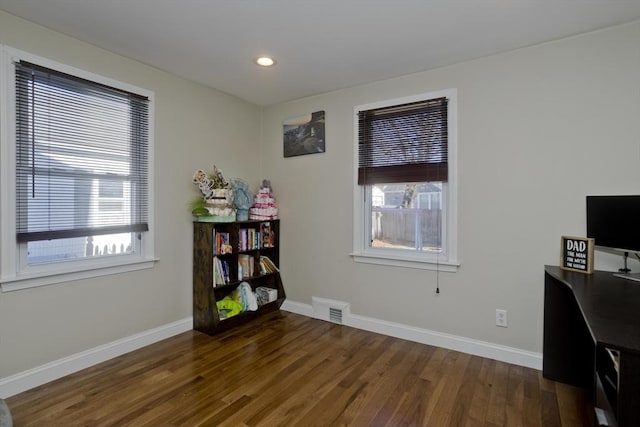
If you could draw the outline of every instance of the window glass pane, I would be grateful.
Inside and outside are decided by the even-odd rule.
[[[49,240],[27,242],[27,261],[29,265],[36,265],[78,259],[87,259],[92,257],[130,254],[134,253],[134,243],[135,233],[124,233],[120,234],[116,234]]]
[[[99,180],[99,198],[123,198],[123,182],[118,180],[111,180],[103,178]]]
[[[382,184],[369,186],[371,205],[371,247],[419,251],[442,252],[443,231],[442,226],[442,182],[424,183]]]
[[[415,233],[415,213],[408,209],[396,208],[372,207],[372,239],[371,246],[379,248],[390,248],[397,249],[414,250],[416,246]]]

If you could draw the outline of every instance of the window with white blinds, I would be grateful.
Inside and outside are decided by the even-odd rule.
[[[3,290],[12,290],[153,267],[154,261],[151,189],[153,148],[153,92],[5,46],[0,46],[0,64],[5,81],[1,85],[0,138],[0,230],[0,286]]]
[[[148,231],[148,102],[147,98],[22,61],[16,64],[16,220],[18,242],[46,240],[134,232]],[[115,189],[115,193],[122,202],[119,208],[108,214],[101,211],[102,192],[105,187]]]

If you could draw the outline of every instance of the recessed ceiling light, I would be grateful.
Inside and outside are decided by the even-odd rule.
[[[258,57],[255,61],[256,64],[263,67],[270,67],[274,65],[275,65],[276,61],[273,59],[269,57],[265,56],[260,56],[262,57]]]

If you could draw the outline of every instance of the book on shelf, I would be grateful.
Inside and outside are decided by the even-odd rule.
[[[213,268],[214,272],[213,283],[213,287],[221,286],[230,283],[229,269],[229,265],[227,261],[222,260],[217,257],[213,257]]]
[[[260,224],[261,246],[263,248],[273,248],[275,245],[275,237],[271,225],[272,224],[268,222],[264,222]]]
[[[272,260],[266,256],[260,256],[260,261],[259,259],[261,275],[262,274],[266,274],[278,272],[279,270],[278,268]]]
[[[215,247],[214,247],[216,255],[221,255],[233,253],[232,246],[230,243],[230,237],[228,232],[221,232],[214,229],[213,231],[214,243]]]
[[[213,287],[223,284],[222,275],[221,277],[219,262],[219,258],[215,257],[213,259]]]
[[[225,284],[229,284],[230,282],[230,278],[229,265],[228,261],[221,261],[222,268],[223,272],[223,279]]]
[[[238,256],[238,262],[239,266],[238,271],[242,273],[242,278],[248,278],[254,276],[255,272],[255,264],[254,257],[250,255],[246,254],[242,254]]]

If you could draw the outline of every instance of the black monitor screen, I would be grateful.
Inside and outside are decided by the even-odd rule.
[[[587,196],[586,200],[587,222],[587,237],[594,238],[597,246],[627,251],[640,252],[640,195],[626,195],[622,196]]]

